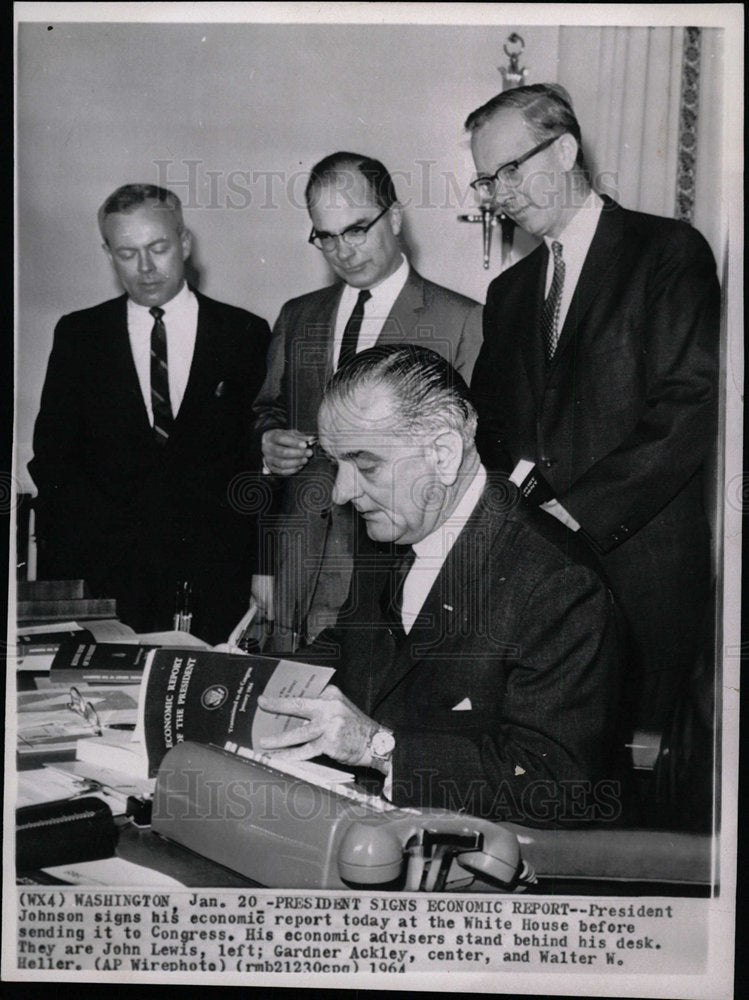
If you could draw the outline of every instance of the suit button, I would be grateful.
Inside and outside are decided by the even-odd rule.
[[[547,469],[552,467],[556,464],[556,460],[552,458],[543,458],[541,461],[542,466]]]

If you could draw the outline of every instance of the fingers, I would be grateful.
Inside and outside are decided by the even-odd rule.
[[[263,749],[272,750],[294,747],[302,747],[317,740],[325,733],[321,726],[308,723],[291,728],[285,732],[261,738],[260,744]],[[311,756],[321,752],[320,748],[315,748],[311,752]]]
[[[260,695],[258,699],[258,704],[263,710],[298,717],[309,720],[313,717],[317,699],[311,699],[288,697],[272,697]]]
[[[282,475],[290,475],[300,470],[313,454],[311,446],[314,441],[314,436],[306,435],[299,431],[277,428],[265,432],[262,437],[262,450],[265,463],[272,472]]]

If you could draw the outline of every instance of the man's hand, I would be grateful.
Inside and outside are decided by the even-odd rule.
[[[274,575],[266,575],[254,574],[251,579],[251,595],[257,605],[259,613],[268,621],[273,621],[275,617],[274,610]]]
[[[267,737],[261,740],[261,749],[278,750],[289,747],[278,755],[282,758],[304,760],[324,754],[344,764],[374,767],[369,750],[370,739],[381,727],[357,708],[337,687],[329,685],[318,699],[311,699],[287,697],[275,698],[260,696],[257,702],[262,709],[306,719],[304,724],[276,737]]]
[[[264,462],[267,467],[272,473],[283,476],[289,476],[299,471],[307,462],[313,453],[311,446],[314,441],[314,437],[292,429],[274,428],[263,433],[261,443]]]

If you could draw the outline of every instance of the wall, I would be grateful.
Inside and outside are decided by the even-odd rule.
[[[272,322],[284,300],[330,280],[322,255],[306,243],[310,223],[303,205],[304,175],[316,160],[338,148],[348,148],[380,157],[394,173],[400,198],[407,206],[406,235],[416,266],[427,276],[483,301],[487,283],[500,266],[496,236],[490,271],[482,269],[480,227],[457,222],[457,214],[473,210],[470,153],[462,124],[468,112],[500,90],[505,38],[516,26],[173,24],[58,24],[20,23],[18,35],[17,194],[18,290],[17,333],[16,474],[25,490],[33,488],[25,468],[31,454],[31,437],[55,322],[62,314],[103,300],[119,293],[96,228],[96,209],[113,189],[127,181],[149,181],[172,187],[184,201],[186,221],[195,234],[194,260],[201,289],[209,295],[252,309]],[[580,116],[585,129],[585,80],[560,64],[560,28],[553,26],[522,27],[528,82],[559,79],[580,91]],[[577,29],[571,48],[573,65],[594,61],[598,29]],[[519,238],[516,253],[524,252],[531,244]]]
[[[456,215],[472,209],[469,152],[461,125],[467,113],[501,88],[497,65],[507,62],[501,48],[512,26],[447,28],[421,26],[54,24],[20,24],[18,42],[18,179],[17,476],[30,489],[25,466],[31,454],[31,435],[55,323],[61,314],[108,298],[119,292],[101,248],[95,218],[97,206],[119,184],[136,180],[168,184],[184,199],[186,221],[194,232],[201,289],[209,295],[252,309],[272,322],[284,300],[329,281],[320,253],[305,243],[310,224],[303,205],[304,174],[316,160],[338,148],[376,154],[397,176],[397,190],[408,206],[407,232],[415,263],[429,277],[481,299],[491,273],[482,271],[479,227],[457,223]],[[554,74],[557,28],[536,27],[524,31],[536,79]]]

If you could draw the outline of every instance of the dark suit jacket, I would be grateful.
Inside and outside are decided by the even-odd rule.
[[[242,562],[248,580],[255,556],[257,522],[243,495],[242,479],[257,473],[257,459],[251,459],[251,403],[264,376],[269,329],[265,321],[245,311],[196,293],[199,304],[197,334],[187,388],[166,446],[155,445],[129,344],[126,315],[126,295],[62,318],[57,325],[34,436],[34,457],[29,467],[39,491],[40,529],[47,542],[48,574],[87,578],[95,589],[134,586],[141,571],[162,563],[186,576],[199,573],[204,565]]]
[[[359,708],[395,732],[396,746],[393,761],[393,800],[400,805],[463,808],[472,813],[533,824],[572,820],[613,819],[619,808],[615,785],[593,787],[598,780],[612,777],[610,754],[620,685],[620,649],[611,594],[593,569],[573,557],[577,542],[558,524],[538,529],[539,515],[515,506],[514,490],[506,484],[487,488],[479,504],[456,541],[422,609],[420,620],[405,637],[386,614],[391,562],[381,550],[357,559],[351,591],[334,630],[327,630],[299,656],[311,659],[316,653],[338,667],[334,680]]]
[[[277,480],[282,496],[273,534],[275,557],[265,571],[276,574],[276,622],[296,632],[303,631],[320,575],[324,553],[337,576],[335,609],[341,605],[347,593],[356,528],[355,513],[350,505],[335,509],[331,503],[332,474],[329,462],[316,456],[295,476]],[[342,285],[336,284],[286,302],[274,327],[266,381],[255,403],[257,441],[267,429],[282,427],[317,433],[317,415],[326,382],[332,373],[333,334]],[[419,343],[440,353],[469,381],[481,340],[481,306],[473,300],[426,280],[412,270],[385,323],[377,343]]]
[[[553,363],[545,365],[538,325],[549,251],[542,245],[491,283],[484,315],[484,344],[475,368],[472,389],[479,412],[479,444],[484,462],[493,468],[514,465],[520,457],[535,460],[559,499],[603,555],[607,575],[633,629],[647,671],[682,669],[694,642],[693,625],[700,620],[709,584],[709,535],[703,507],[702,469],[714,445],[719,309],[719,291],[712,255],[703,237],[684,223],[625,210],[607,198],[561,334]]]

